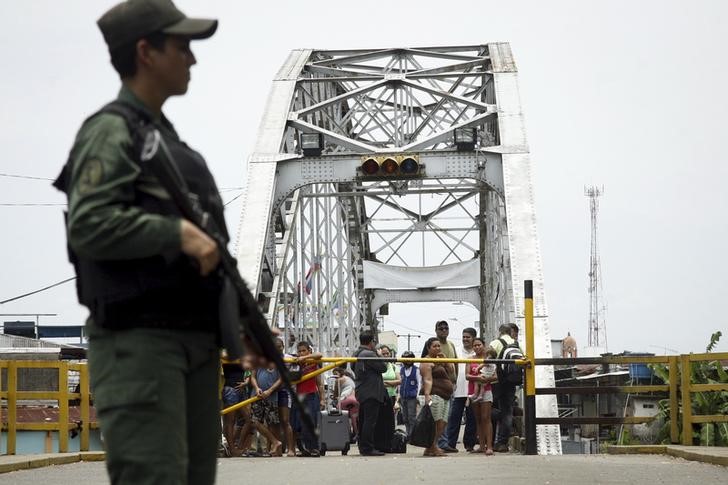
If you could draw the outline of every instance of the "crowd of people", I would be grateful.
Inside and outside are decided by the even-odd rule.
[[[463,329],[461,342],[457,344],[449,340],[449,324],[439,320],[434,327],[436,335],[425,342],[421,357],[432,359],[418,364],[410,362],[398,364],[368,357],[394,357],[395,350],[386,345],[377,345],[373,334],[360,334],[360,346],[352,356],[361,358],[354,363],[334,368],[327,380],[321,374],[295,384],[295,391],[305,411],[318,428],[322,410],[345,411],[350,417],[351,443],[357,443],[360,455],[380,456],[393,451],[392,443],[397,425],[403,425],[406,436],[410,436],[419,411],[428,405],[435,423],[435,439],[424,451],[423,456],[436,457],[456,453],[463,419],[465,424],[461,442],[465,451],[491,456],[496,452],[507,452],[512,429],[516,385],[498,379],[498,366],[482,360],[501,358],[505,348],[517,345],[518,327],[514,325],[501,325],[498,339],[487,342],[472,328]],[[282,379],[274,366],[254,367],[251,361],[244,359],[242,368],[238,363],[223,363],[224,384],[222,394],[224,408],[232,406],[254,396],[260,397],[254,403],[223,415],[223,433],[227,456],[321,456],[321,447],[316,433],[312,433],[282,383]],[[291,379],[297,380],[320,369],[322,354],[315,352],[308,341],[296,342],[295,354],[286,354],[283,339],[277,339],[278,351],[287,358]],[[441,358],[478,359],[481,363],[457,364],[436,361]],[[415,358],[414,352],[406,351],[400,357]],[[256,433],[264,440],[255,440]]]

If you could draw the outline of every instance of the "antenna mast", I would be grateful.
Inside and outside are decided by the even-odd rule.
[[[590,186],[584,188],[584,193],[589,199],[590,207],[591,229],[591,244],[589,274],[589,289],[588,347],[603,347],[606,351],[607,347],[606,325],[604,319],[604,309],[600,303],[600,293],[602,289],[601,268],[597,237],[599,202],[598,198],[605,192],[603,187]]]

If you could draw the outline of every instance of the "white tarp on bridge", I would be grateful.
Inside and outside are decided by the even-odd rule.
[[[432,267],[404,267],[387,265],[370,261],[363,260],[364,288],[371,289],[405,289],[428,288],[442,288],[455,287],[462,288],[478,286],[480,282],[479,271],[479,259],[474,259],[457,263]]]

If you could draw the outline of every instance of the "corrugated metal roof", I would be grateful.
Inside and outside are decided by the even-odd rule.
[[[619,370],[605,373],[598,374],[600,373],[588,374],[590,375],[576,377],[576,380],[585,380],[596,379],[604,377],[613,376],[618,376],[622,375],[629,374],[629,370]]]
[[[40,348],[62,348],[66,346],[54,343],[30,338],[5,334],[0,334],[0,348],[6,349],[8,348],[17,349]]]

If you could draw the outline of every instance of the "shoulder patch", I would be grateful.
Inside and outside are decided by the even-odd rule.
[[[81,195],[88,193],[101,183],[103,179],[103,167],[101,161],[97,159],[89,159],[84,162],[77,185],[77,190]]]

